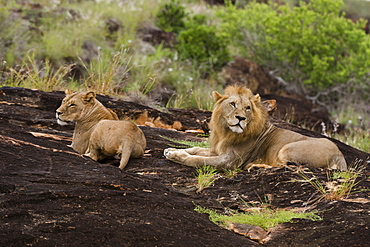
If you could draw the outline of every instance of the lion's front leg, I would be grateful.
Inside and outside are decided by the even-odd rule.
[[[180,149],[185,151],[191,155],[206,156],[214,156],[217,155],[213,153],[210,148],[204,148],[196,147],[192,147],[194,148]]]
[[[195,147],[191,148],[183,149],[169,148],[164,150],[164,154],[166,158],[178,163],[183,164],[185,165],[185,161],[192,156],[193,156],[192,160],[194,163],[196,158],[198,160],[200,159],[194,157],[197,156],[202,156],[207,157],[216,155],[214,154],[213,154],[209,148],[204,148]],[[190,166],[197,166],[195,165],[187,165]]]
[[[236,168],[237,164],[237,159],[230,153],[219,155],[208,156],[194,155],[189,154],[187,149],[181,149],[169,148],[164,150],[164,154],[166,158],[172,161],[188,166],[195,167],[199,167],[207,165],[214,167],[219,170],[226,169],[231,169]],[[195,150],[190,150],[193,151]],[[204,151],[206,150],[201,150]]]

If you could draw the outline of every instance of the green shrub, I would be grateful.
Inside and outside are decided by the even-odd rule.
[[[172,0],[168,3],[165,3],[159,11],[157,15],[156,22],[157,26],[164,30],[164,31],[177,33],[177,44],[175,48],[178,51],[180,59],[191,59],[204,71],[215,69],[216,70],[220,69],[227,61],[228,63],[230,57],[227,46],[227,39],[222,35],[218,34],[215,25],[207,25],[206,20],[206,16],[202,15],[194,15],[191,19],[185,11],[185,7],[177,0]]]
[[[291,8],[286,5],[252,3],[239,10],[230,4],[226,10],[219,10],[217,15],[221,18],[223,30],[228,33],[230,39],[234,41],[241,54],[249,57],[273,70],[286,81],[294,85],[299,90],[313,94],[325,89],[345,83],[351,80],[358,80],[369,72],[370,38],[362,29],[364,22],[360,21],[356,23],[345,18],[341,10],[344,3],[340,0],[313,0],[308,3],[300,0],[300,6]]]
[[[187,16],[187,14],[185,10],[185,7],[181,5],[180,1],[176,0],[171,0],[170,2],[163,4],[156,16],[156,25],[163,30],[167,32],[171,32],[178,33],[185,28],[185,19]]]
[[[208,25],[204,24],[206,20],[200,16],[196,16],[187,23],[187,28],[178,34],[176,49],[179,53],[180,58],[185,59],[191,59],[195,61],[195,62],[204,66],[203,70],[213,69],[218,70],[230,60],[230,55],[228,49],[228,40],[225,35],[218,34],[215,25]]]

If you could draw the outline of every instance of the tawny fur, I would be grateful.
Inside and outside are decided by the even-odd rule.
[[[298,133],[276,127],[270,123],[267,109],[261,102],[260,95],[254,95],[247,87],[234,86],[230,86],[225,89],[225,96],[213,91],[213,96],[216,103],[210,123],[210,148],[201,148],[179,149],[169,148],[164,151],[165,156],[172,161],[188,166],[199,167],[205,165],[210,165],[220,170],[225,169],[233,169],[237,167],[247,168],[251,165],[256,163],[272,166],[281,166],[291,163],[313,167],[326,167],[337,168],[343,170],[347,170],[347,165],[343,155],[335,144],[326,138],[313,138],[302,135]]]
[[[146,140],[142,131],[133,123],[129,121],[118,120],[117,114],[105,107],[97,100],[94,92],[85,93],[81,92],[73,93],[67,90],[66,96],[63,100],[61,105],[56,111],[56,116],[59,124],[63,125],[67,122],[76,122],[75,126],[71,147],[80,154],[87,156],[95,160],[100,160],[106,157],[114,157],[120,159],[120,163],[119,168],[122,169],[126,166],[130,158],[139,158],[143,156],[146,145]]]

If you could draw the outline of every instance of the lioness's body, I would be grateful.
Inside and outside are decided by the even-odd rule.
[[[91,92],[85,94],[80,92],[76,93],[72,93],[66,90],[66,95],[61,105],[57,110],[57,117],[58,123],[62,125],[67,122],[76,121],[71,147],[79,153],[90,157],[95,160],[100,160],[107,156],[117,157],[121,157],[119,169],[123,169],[130,158],[138,158],[143,156],[146,145],[146,140],[142,131],[133,123],[129,121],[120,121],[114,112],[104,107],[95,97],[95,93]]]
[[[233,86],[225,89],[226,95],[221,95],[216,92],[213,93],[216,104],[210,123],[211,134],[210,137],[210,148],[201,148],[179,149],[170,148],[165,150],[165,156],[171,160],[185,165],[198,167],[205,165],[215,166],[218,169],[230,169],[242,166],[242,168],[254,163],[265,164],[271,166],[280,166],[292,163],[313,167],[327,167],[338,168],[345,171],[347,167],[344,157],[336,145],[326,138],[313,138],[305,136],[295,132],[275,127],[270,122],[267,115],[267,110],[261,103],[259,95],[253,95],[251,91],[244,87]]]

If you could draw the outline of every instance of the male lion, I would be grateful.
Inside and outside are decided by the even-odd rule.
[[[263,105],[259,95],[254,95],[249,88],[238,86],[228,86],[225,90],[225,95],[221,95],[217,92],[213,92],[213,97],[216,103],[210,122],[210,148],[197,148],[181,149],[169,148],[164,151],[164,155],[170,160],[185,165],[195,167],[206,165],[212,166],[220,170],[225,169],[232,169],[238,167],[246,168],[254,164],[263,164],[271,166],[282,166],[290,163],[315,167],[328,167],[343,170],[347,170],[347,165],[343,155],[335,144],[326,138],[311,138],[289,130],[282,129],[272,125],[269,120],[267,109]]]
[[[76,121],[71,147],[76,151],[97,161],[107,157],[114,157],[118,159],[121,155],[119,168],[123,169],[128,162],[129,158],[139,158],[143,156],[146,145],[146,140],[144,135],[140,128],[135,124],[129,121],[118,120],[117,114],[103,106],[96,98],[96,94],[93,92],[84,93],[80,92],[73,93],[67,89],[66,96],[63,100],[61,105],[56,111],[57,124],[64,125],[68,122]]]

